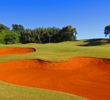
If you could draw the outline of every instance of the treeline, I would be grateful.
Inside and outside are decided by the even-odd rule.
[[[11,30],[6,26],[2,24],[0,24],[0,43],[6,44],[21,43],[53,43],[65,41],[75,41],[76,39],[77,32],[75,27],[74,29],[71,25],[70,25],[62,28],[62,29],[54,27],[43,28],[29,29],[23,29],[25,28],[21,25],[16,24],[12,24],[12,30]]]

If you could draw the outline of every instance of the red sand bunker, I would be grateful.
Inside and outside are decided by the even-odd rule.
[[[40,88],[53,90],[66,92],[74,94],[88,98],[94,100],[110,100],[110,61],[108,60],[92,58],[86,58],[80,57],[78,58],[74,58],[66,62],[47,62],[36,60],[28,60],[14,61],[2,63],[0,63],[0,80],[3,81],[14,84],[19,85],[34,87]]]
[[[0,51],[0,55],[8,55],[12,54],[10,55],[15,54],[23,54],[30,53],[35,51],[35,49],[31,48],[23,48],[13,47],[9,47],[7,48],[1,48]]]

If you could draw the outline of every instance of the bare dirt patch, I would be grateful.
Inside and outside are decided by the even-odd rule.
[[[53,90],[66,92],[74,94],[88,98],[94,100],[110,100],[110,61],[105,59],[90,58],[86,58],[80,57],[78,58],[74,58],[66,62],[48,62],[37,60],[28,60],[14,61],[2,63],[0,63],[0,80],[3,81],[14,84],[19,85],[33,87],[47,89]]]
[[[34,52],[36,50],[33,48],[23,48],[13,47],[10,47],[6,48],[1,48],[0,51],[0,55],[6,55],[19,54],[24,54]]]

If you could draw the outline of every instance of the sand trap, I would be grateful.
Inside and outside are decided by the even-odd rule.
[[[9,47],[7,48],[1,48],[0,51],[0,55],[6,55],[19,54],[23,54],[30,53],[35,51],[35,49],[31,48],[23,48],[13,47]]]
[[[54,63],[35,60],[28,60],[14,61],[2,63],[0,63],[0,80],[3,81],[14,84],[19,85],[34,87],[40,88],[53,90],[66,92],[74,94],[88,98],[94,100],[110,100],[110,61],[108,60],[92,58],[86,58],[81,57],[77,58],[74,58],[66,62],[61,62],[57,63],[53,62]]]

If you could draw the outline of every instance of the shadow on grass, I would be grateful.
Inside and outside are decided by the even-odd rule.
[[[98,46],[106,44],[110,44],[110,39],[90,39],[83,41],[87,44],[79,45],[77,46]]]

